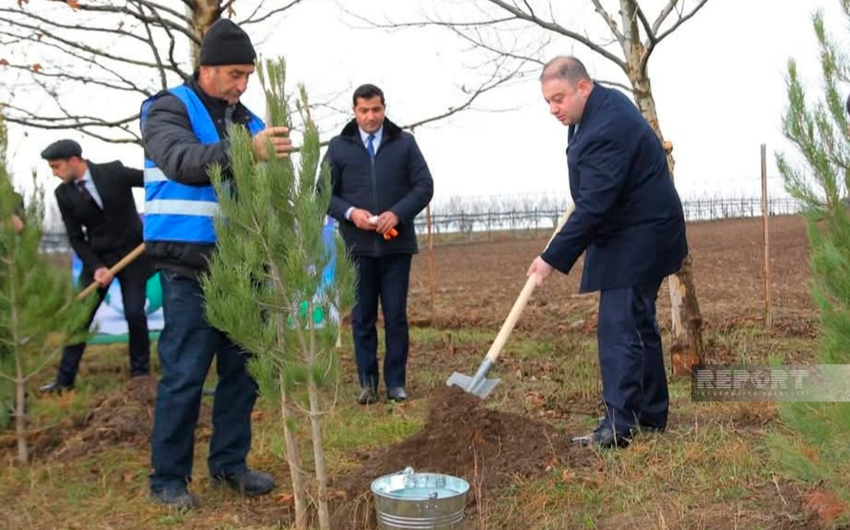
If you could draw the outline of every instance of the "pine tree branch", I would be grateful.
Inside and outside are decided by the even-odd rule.
[[[30,371],[30,373],[23,378],[24,384],[37,375],[62,351],[63,347],[58,347],[51,352],[35,370]]]

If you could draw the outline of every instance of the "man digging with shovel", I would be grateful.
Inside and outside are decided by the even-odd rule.
[[[125,167],[118,161],[98,165],[83,158],[81,145],[68,139],[54,142],[41,153],[42,158],[48,162],[54,175],[63,181],[54,191],[70,244],[83,263],[80,285],[84,287],[96,283],[98,302],[92,307],[86,327],[90,325],[114,278],[113,267],[142,243],[142,225],[132,193],[132,188],[143,186],[143,174],[141,170]],[[130,377],[147,376],[149,372],[150,343],[145,308],[147,280],[154,273],[151,261],[143,254],[116,274],[121,288],[124,311],[129,331]],[[56,379],[40,388],[42,393],[59,393],[73,388],[86,342],[66,346],[63,351]]]
[[[577,444],[626,447],[637,429],[665,430],[669,403],[661,340],[656,318],[655,301],[662,279],[678,270],[688,251],[683,210],[669,174],[666,156],[658,137],[634,105],[622,93],[593,83],[581,61],[571,57],[556,57],[544,67],[541,77],[542,92],[553,116],[569,127],[567,152],[571,195],[576,209],[542,255],[534,260],[527,273],[540,287],[555,269],[567,275],[583,251],[585,256],[580,292],[600,291],[597,337],[606,415],[590,435],[573,439]]]

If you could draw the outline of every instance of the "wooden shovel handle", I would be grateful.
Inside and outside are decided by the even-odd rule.
[[[486,358],[494,363],[498,358],[503,348],[536,287],[536,280],[535,276],[530,276],[527,281],[521,292],[488,352]],[[576,207],[571,203],[560,219],[552,235],[544,248],[544,252],[555,237],[563,227]]]
[[[145,252],[145,244],[142,243],[124,257],[117,263],[108,270],[114,276],[135,260],[137,258]],[[77,300],[82,300],[97,289],[100,284],[95,280],[76,296]]]

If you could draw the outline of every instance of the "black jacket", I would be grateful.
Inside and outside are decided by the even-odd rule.
[[[682,205],[669,175],[666,155],[658,138],[648,123],[629,99],[619,92],[596,84],[589,98],[577,132],[571,126],[567,151],[571,194],[576,206],[576,210],[542,256],[545,262],[567,274],[582,252],[586,250],[581,288],[582,292],[637,286],[657,281],[677,271],[688,251]]]
[[[142,243],[142,225],[132,193],[132,187],[143,187],[143,174],[141,170],[126,167],[119,161],[102,164],[87,162],[92,179],[103,204],[102,210],[78,190],[76,183],[60,184],[54,191],[71,246],[82,261],[85,268],[92,272],[101,267],[110,267],[135,248]],[[145,262],[150,259],[144,255],[136,259],[139,263]]]
[[[383,125],[383,136],[373,162],[362,142],[356,121],[349,122],[340,134],[332,139],[326,156],[330,166],[333,191],[329,212],[340,224],[342,234],[349,248],[357,255],[378,256],[403,253],[414,253],[418,251],[414,222],[415,216],[426,207],[433,195],[433,181],[427,165],[412,135],[404,131],[386,118]],[[366,209],[376,216],[390,210],[399,217],[398,236],[388,241],[376,232],[359,230],[352,222],[345,219],[345,212],[351,207]]]
[[[187,185],[210,185],[208,169],[216,163],[226,168],[229,164],[229,143],[225,118],[228,105],[225,100],[208,96],[198,85],[196,76],[188,79],[184,83],[197,94],[210,114],[222,141],[214,144],[203,144],[195,137],[186,108],[178,98],[167,91],[160,92],[150,107],[142,134],[146,156],[156,164],[168,178]],[[149,242],[147,251],[153,258],[157,269],[168,269],[188,275],[194,275],[207,270],[209,256],[214,249],[214,245],[207,245],[173,242]],[[232,117],[233,123],[247,125],[251,116],[241,103],[234,107]]]

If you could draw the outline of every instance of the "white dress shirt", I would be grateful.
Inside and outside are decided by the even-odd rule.
[[[102,200],[92,179],[92,177],[89,169],[87,168],[85,173],[82,178],[78,181],[77,185],[85,186],[86,189],[95,201],[101,210],[103,210],[103,205]]]

